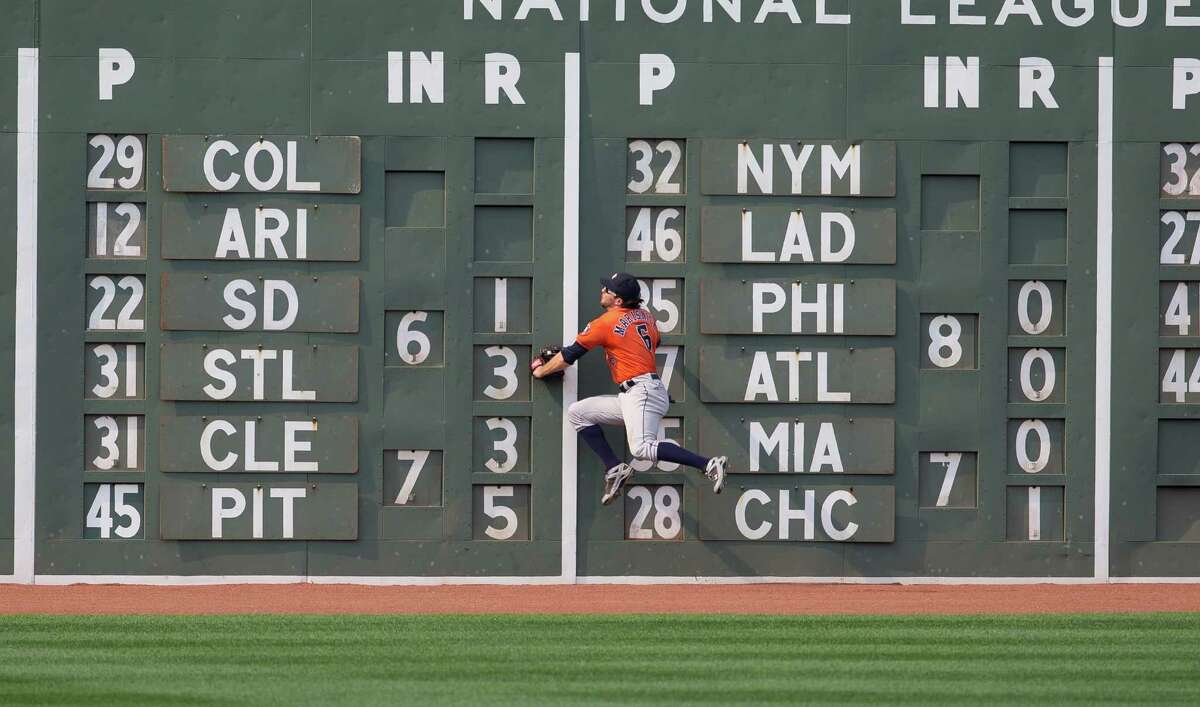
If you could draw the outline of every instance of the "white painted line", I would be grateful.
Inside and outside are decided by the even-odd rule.
[[[315,585],[338,584],[358,584],[370,586],[400,586],[485,585],[523,586],[558,585],[575,584],[575,577],[566,578],[559,576],[504,577],[463,576],[459,577],[341,577],[308,577],[307,582]]]
[[[1033,541],[1041,541],[1041,491],[1040,487],[1028,487],[1028,540]]]
[[[37,356],[38,148],[38,72],[39,50],[35,48],[18,49],[17,104],[17,188],[14,397],[14,576],[18,582],[31,583],[34,579],[36,474]]]
[[[497,333],[507,333],[507,309],[508,305],[507,288],[508,278],[495,278],[494,283],[495,287],[494,308],[494,331]]]
[[[1113,230],[1113,112],[1114,101],[1113,58],[1099,57],[1097,161],[1097,205],[1096,332],[1095,428],[1093,437],[1095,441],[1094,516],[1094,576],[1098,579],[1109,578],[1111,435],[1112,308],[1113,304],[1112,248]]]
[[[1111,577],[1106,580],[1108,584],[1200,584],[1200,577]]]
[[[34,584],[46,586],[64,586],[76,584],[91,585],[104,585],[193,586],[235,584],[245,585],[262,584],[301,584],[306,582],[306,578],[301,576],[221,576],[207,575],[203,576],[153,575],[38,575]]]
[[[564,56],[564,162],[563,189],[563,270],[562,293],[563,320],[562,343],[572,343],[578,331],[579,287],[578,279],[579,247],[580,79],[580,53],[570,52]],[[561,580],[574,583],[577,575],[577,435],[567,418],[567,410],[578,398],[577,372],[574,367],[568,367],[562,385],[561,524]]]
[[[1091,577],[929,577],[921,576],[889,577],[774,577],[770,576],[750,577],[659,577],[655,576],[603,577],[579,577],[578,583],[582,585],[745,585],[768,584],[811,584],[876,585],[893,584],[906,585],[1021,585],[1054,584],[1073,585],[1104,584]]]
[[[557,576],[507,577],[382,577],[360,576],[329,576],[325,577],[284,575],[239,575],[235,576],[205,575],[188,576],[176,575],[37,575],[35,585],[62,586],[77,584],[98,585],[106,584],[127,585],[175,586],[301,584],[325,585],[342,584],[369,586],[443,586],[466,585],[554,585],[569,584],[574,581]],[[0,576],[0,584],[4,583],[4,578]]]
[[[1078,577],[976,577],[907,576],[899,577],[803,577],[781,576],[706,577],[700,576],[581,576],[566,578],[559,576],[505,577],[478,577],[303,576],[207,575],[186,576],[178,575],[37,575],[35,585],[62,586],[76,584],[99,584],[173,586],[301,584],[324,585],[340,584],[370,586],[446,586],[469,585],[524,586],[566,585],[750,585],[773,584],[902,585],[1019,585],[1200,584],[1200,577],[1116,577],[1101,579],[1088,576]],[[27,583],[13,576],[0,576],[0,584]]]

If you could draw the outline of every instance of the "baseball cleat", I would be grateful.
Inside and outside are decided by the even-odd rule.
[[[601,501],[603,505],[608,505],[611,501],[620,496],[625,483],[633,473],[632,467],[624,462],[606,471],[605,477],[605,489]]]
[[[723,456],[711,458],[706,466],[705,472],[705,476],[713,482],[713,492],[720,495],[724,485],[726,476],[726,471],[727,457]]]

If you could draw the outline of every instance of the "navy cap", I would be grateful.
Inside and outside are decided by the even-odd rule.
[[[620,272],[615,272],[609,277],[601,279],[601,284],[613,294],[626,302],[630,302],[640,297],[640,289],[637,280],[631,274]]]

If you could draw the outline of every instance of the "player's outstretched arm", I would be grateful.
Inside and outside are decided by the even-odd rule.
[[[534,368],[532,373],[535,378],[542,379],[554,375],[563,371],[570,366],[559,352],[555,354],[550,360]]]

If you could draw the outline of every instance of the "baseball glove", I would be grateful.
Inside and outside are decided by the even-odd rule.
[[[530,370],[532,371],[548,362],[557,354],[561,352],[562,347],[555,345],[553,346],[543,346],[533,357],[530,364]],[[559,377],[564,375],[565,371],[561,371],[551,376],[547,376],[547,378]]]

